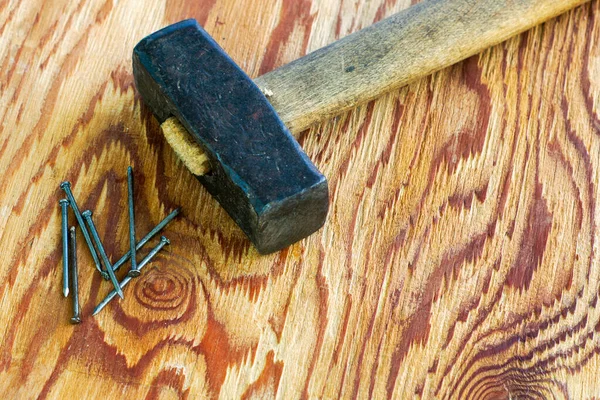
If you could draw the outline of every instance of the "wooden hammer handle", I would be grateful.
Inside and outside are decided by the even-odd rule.
[[[255,79],[255,83],[265,92],[273,92],[269,98],[283,121],[293,133],[300,132],[314,123],[331,117],[358,104],[371,100],[383,93],[397,88],[426,75],[462,60],[581,4],[588,0],[426,0],[403,11],[280,68]]]

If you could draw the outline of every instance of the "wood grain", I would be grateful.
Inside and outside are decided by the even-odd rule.
[[[349,398],[597,398],[600,394],[599,221],[600,141],[600,2],[592,1],[487,51],[330,120],[300,135],[301,145],[330,180],[332,207],[328,222],[318,234],[280,253],[262,258],[177,158],[161,135],[160,128],[135,94],[130,66],[131,48],[141,37],[165,25],[191,16],[198,19],[250,76],[257,76],[409,6],[409,0],[260,0],[241,4],[235,0],[140,2],[33,0],[0,2],[0,252],[3,262],[0,268],[0,393],[7,398]],[[88,315],[111,286],[98,276],[80,238],[79,281],[83,323],[75,328],[69,324],[71,305],[61,297],[59,182],[69,178],[81,207],[93,209],[100,233],[114,262],[127,250],[126,166],[135,169],[137,233],[142,235],[179,204],[184,212],[164,233],[173,242],[125,291],[125,301],[115,301],[94,319]]]

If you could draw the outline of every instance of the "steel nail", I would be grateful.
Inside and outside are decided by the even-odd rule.
[[[65,297],[68,297],[69,291],[69,259],[68,236],[68,205],[69,203],[67,199],[61,199],[59,203],[61,207],[61,220],[62,240],[63,262],[63,293]]]
[[[119,286],[119,284],[114,273],[113,268],[109,260],[99,236],[96,228],[94,223],[92,219],[92,213],[90,210],[86,210],[81,214],[86,221],[89,227],[99,252],[103,260],[105,266],[107,270],[111,281],[117,292],[121,298],[124,298],[123,293]]]
[[[140,272],[136,260],[136,246],[135,229],[134,216],[133,181],[133,173],[132,168],[130,165],[127,170],[128,190],[128,199],[129,221],[130,254],[131,262],[131,268],[129,272],[128,271],[128,276],[132,277],[136,277],[140,275]]]
[[[73,211],[84,236],[85,240],[93,258],[96,268],[101,274],[105,279],[108,279],[108,274],[104,271],[103,271],[98,257],[95,250],[79,209],[71,190],[71,186],[70,182],[66,181],[60,184],[60,188],[65,191],[71,207]]]
[[[140,270],[151,261],[154,256],[166,245],[170,243],[170,242],[166,237],[162,236],[159,244],[138,264],[139,270]],[[115,289],[108,294],[106,298],[99,303],[95,308],[92,315],[98,314],[117,294]],[[120,284],[121,289],[125,287],[133,278],[127,275]]]
[[[73,225],[70,229],[70,243],[71,265],[71,283],[72,287],[73,307],[73,316],[70,320],[72,324],[77,324],[81,322],[78,292],[78,271],[77,258],[76,235],[76,229]]]
[[[136,246],[136,250],[139,250],[169,223],[179,214],[181,208],[177,208],[166,217],[157,225],[143,238],[138,242]],[[117,271],[129,258],[131,254],[130,252],[126,252],[113,266],[113,271]],[[138,268],[139,271],[139,265]]]

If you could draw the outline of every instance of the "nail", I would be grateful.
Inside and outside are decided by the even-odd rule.
[[[166,245],[170,243],[170,242],[166,237],[162,236],[160,243],[137,265],[140,271],[145,265],[149,263],[156,254]],[[112,290],[106,298],[99,303],[94,310],[92,315],[98,314],[117,294],[115,290]],[[121,289],[125,287],[133,278],[127,275],[120,284]]]
[[[166,217],[142,239],[138,243],[136,246],[136,250],[139,250],[150,240],[158,233],[179,214],[181,208],[177,208]],[[131,254],[130,252],[126,252],[113,266],[113,271],[117,271],[129,258]],[[138,268],[139,271],[139,265]]]
[[[67,199],[61,199],[59,203],[61,207],[61,220],[62,240],[63,262],[63,293],[65,297],[68,297],[69,291],[69,259],[68,236],[68,205],[69,203]]]
[[[70,320],[72,324],[77,324],[81,322],[80,313],[78,291],[78,271],[77,258],[76,235],[76,229],[73,225],[70,229],[70,242],[71,264],[71,283],[72,287],[73,307],[73,316]]]
[[[76,202],[71,190],[71,186],[70,182],[66,181],[60,184],[60,188],[65,191],[72,209],[82,232],[95,264],[97,270],[107,279],[106,272],[102,270],[102,268],[88,232],[79,209]]]
[[[132,168],[133,167],[129,166],[127,171],[128,187],[128,198],[129,220],[129,228],[130,248],[131,268],[129,272],[128,271],[128,276],[132,277],[136,277],[140,275],[136,260],[136,249],[135,226],[134,220],[133,187],[133,173]]]
[[[101,257],[108,272],[111,281],[117,292],[121,298],[124,298],[118,282],[114,273],[112,265],[111,265],[102,243],[100,239],[96,228],[94,223],[92,219],[92,213],[90,210],[86,210],[81,214],[86,221],[89,227]]]

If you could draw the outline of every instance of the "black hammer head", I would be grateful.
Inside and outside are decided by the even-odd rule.
[[[249,237],[261,253],[270,253],[286,247],[318,230],[324,223],[328,208],[328,188],[326,179],[309,160],[261,91],[206,32],[193,20],[185,20],[161,30],[143,39],[135,48],[133,54],[133,70],[137,89],[160,123],[171,117],[176,117],[210,158],[211,174],[197,177]]]

